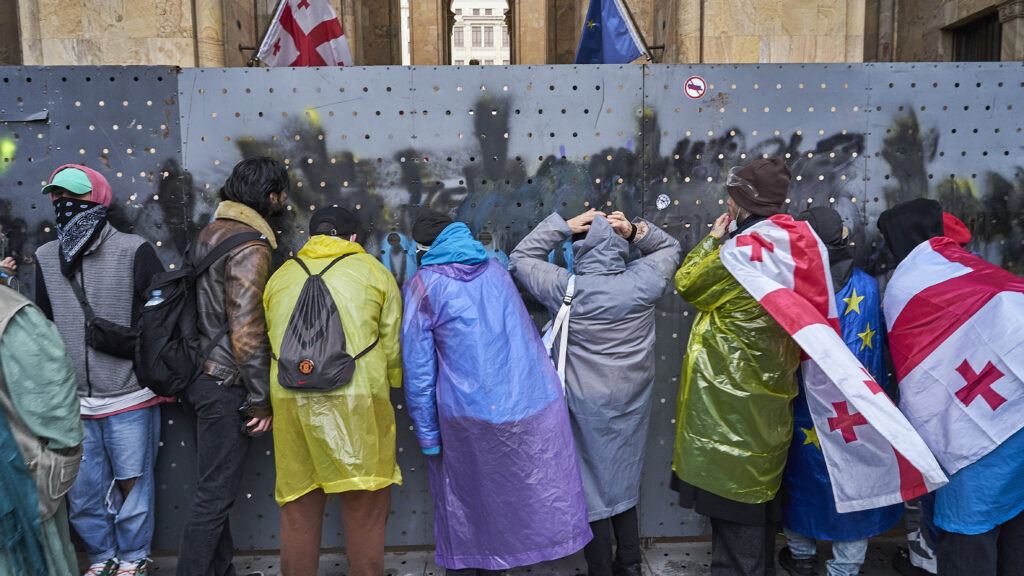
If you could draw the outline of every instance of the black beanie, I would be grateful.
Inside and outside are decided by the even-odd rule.
[[[419,244],[426,246],[430,246],[445,228],[454,223],[454,220],[446,214],[433,210],[426,210],[419,214],[413,224],[412,231],[413,239]]]
[[[315,211],[309,222],[309,235],[327,235],[341,237],[347,237],[358,232],[359,222],[358,216],[348,209],[336,206],[328,206]]]
[[[844,227],[842,218],[837,211],[831,208],[818,206],[810,208],[802,212],[794,218],[798,221],[807,221],[808,223],[825,245],[828,252],[830,267],[835,268],[838,263],[852,259],[853,254],[849,246],[849,240],[843,235]],[[834,281],[835,290],[840,290],[843,286]]]
[[[787,197],[791,174],[783,159],[776,157],[764,159],[758,159],[737,170],[735,175],[750,183],[755,188],[754,192],[744,186],[727,186],[728,193],[737,204],[751,213],[760,216],[769,216],[780,213]]]
[[[921,243],[932,238],[944,235],[943,218],[941,206],[937,201],[925,198],[919,198],[898,204],[880,214],[876,225],[883,235],[886,244],[895,258],[897,265],[901,262]]]

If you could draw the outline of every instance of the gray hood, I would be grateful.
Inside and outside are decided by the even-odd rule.
[[[576,274],[580,275],[619,274],[626,271],[629,252],[629,245],[627,241],[617,234],[604,216],[596,216],[593,221],[586,237],[573,243],[574,258],[573,269]]]

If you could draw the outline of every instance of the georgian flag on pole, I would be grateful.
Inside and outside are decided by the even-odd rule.
[[[1024,426],[1024,280],[967,252],[949,238],[938,237],[919,244],[895,270],[886,288],[883,306],[889,331],[889,343],[900,386],[901,408],[950,475],[980,459]]]
[[[282,0],[258,53],[258,58],[270,66],[353,66],[353,59],[341,25],[328,0]]]
[[[838,512],[853,512],[901,502],[923,495],[946,483],[947,479],[923,440],[841,339],[826,248],[807,223],[794,221],[789,215],[776,215],[755,225],[724,244],[720,252],[722,263],[743,286],[801,346],[805,356],[801,364],[810,411],[829,472]]]

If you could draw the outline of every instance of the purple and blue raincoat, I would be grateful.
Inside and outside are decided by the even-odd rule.
[[[429,454],[439,448],[439,454],[427,456],[435,510],[436,563],[448,568],[506,569],[564,557],[581,549],[591,538],[583,489],[566,405],[558,377],[509,274],[497,260],[489,259],[464,224],[456,223],[445,229],[423,259],[423,266],[403,287],[404,313],[402,335],[405,395],[420,446]]]

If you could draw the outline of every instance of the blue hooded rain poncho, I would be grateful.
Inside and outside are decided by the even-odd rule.
[[[483,246],[473,238],[464,223],[452,223],[442,232],[425,255],[419,271],[403,285],[404,314],[401,338],[406,399],[419,443],[428,455],[429,474],[435,509],[436,563],[451,569],[474,568],[498,570],[564,557],[578,551],[591,539],[583,490],[564,397],[558,377],[509,274],[497,260],[487,258]]]

